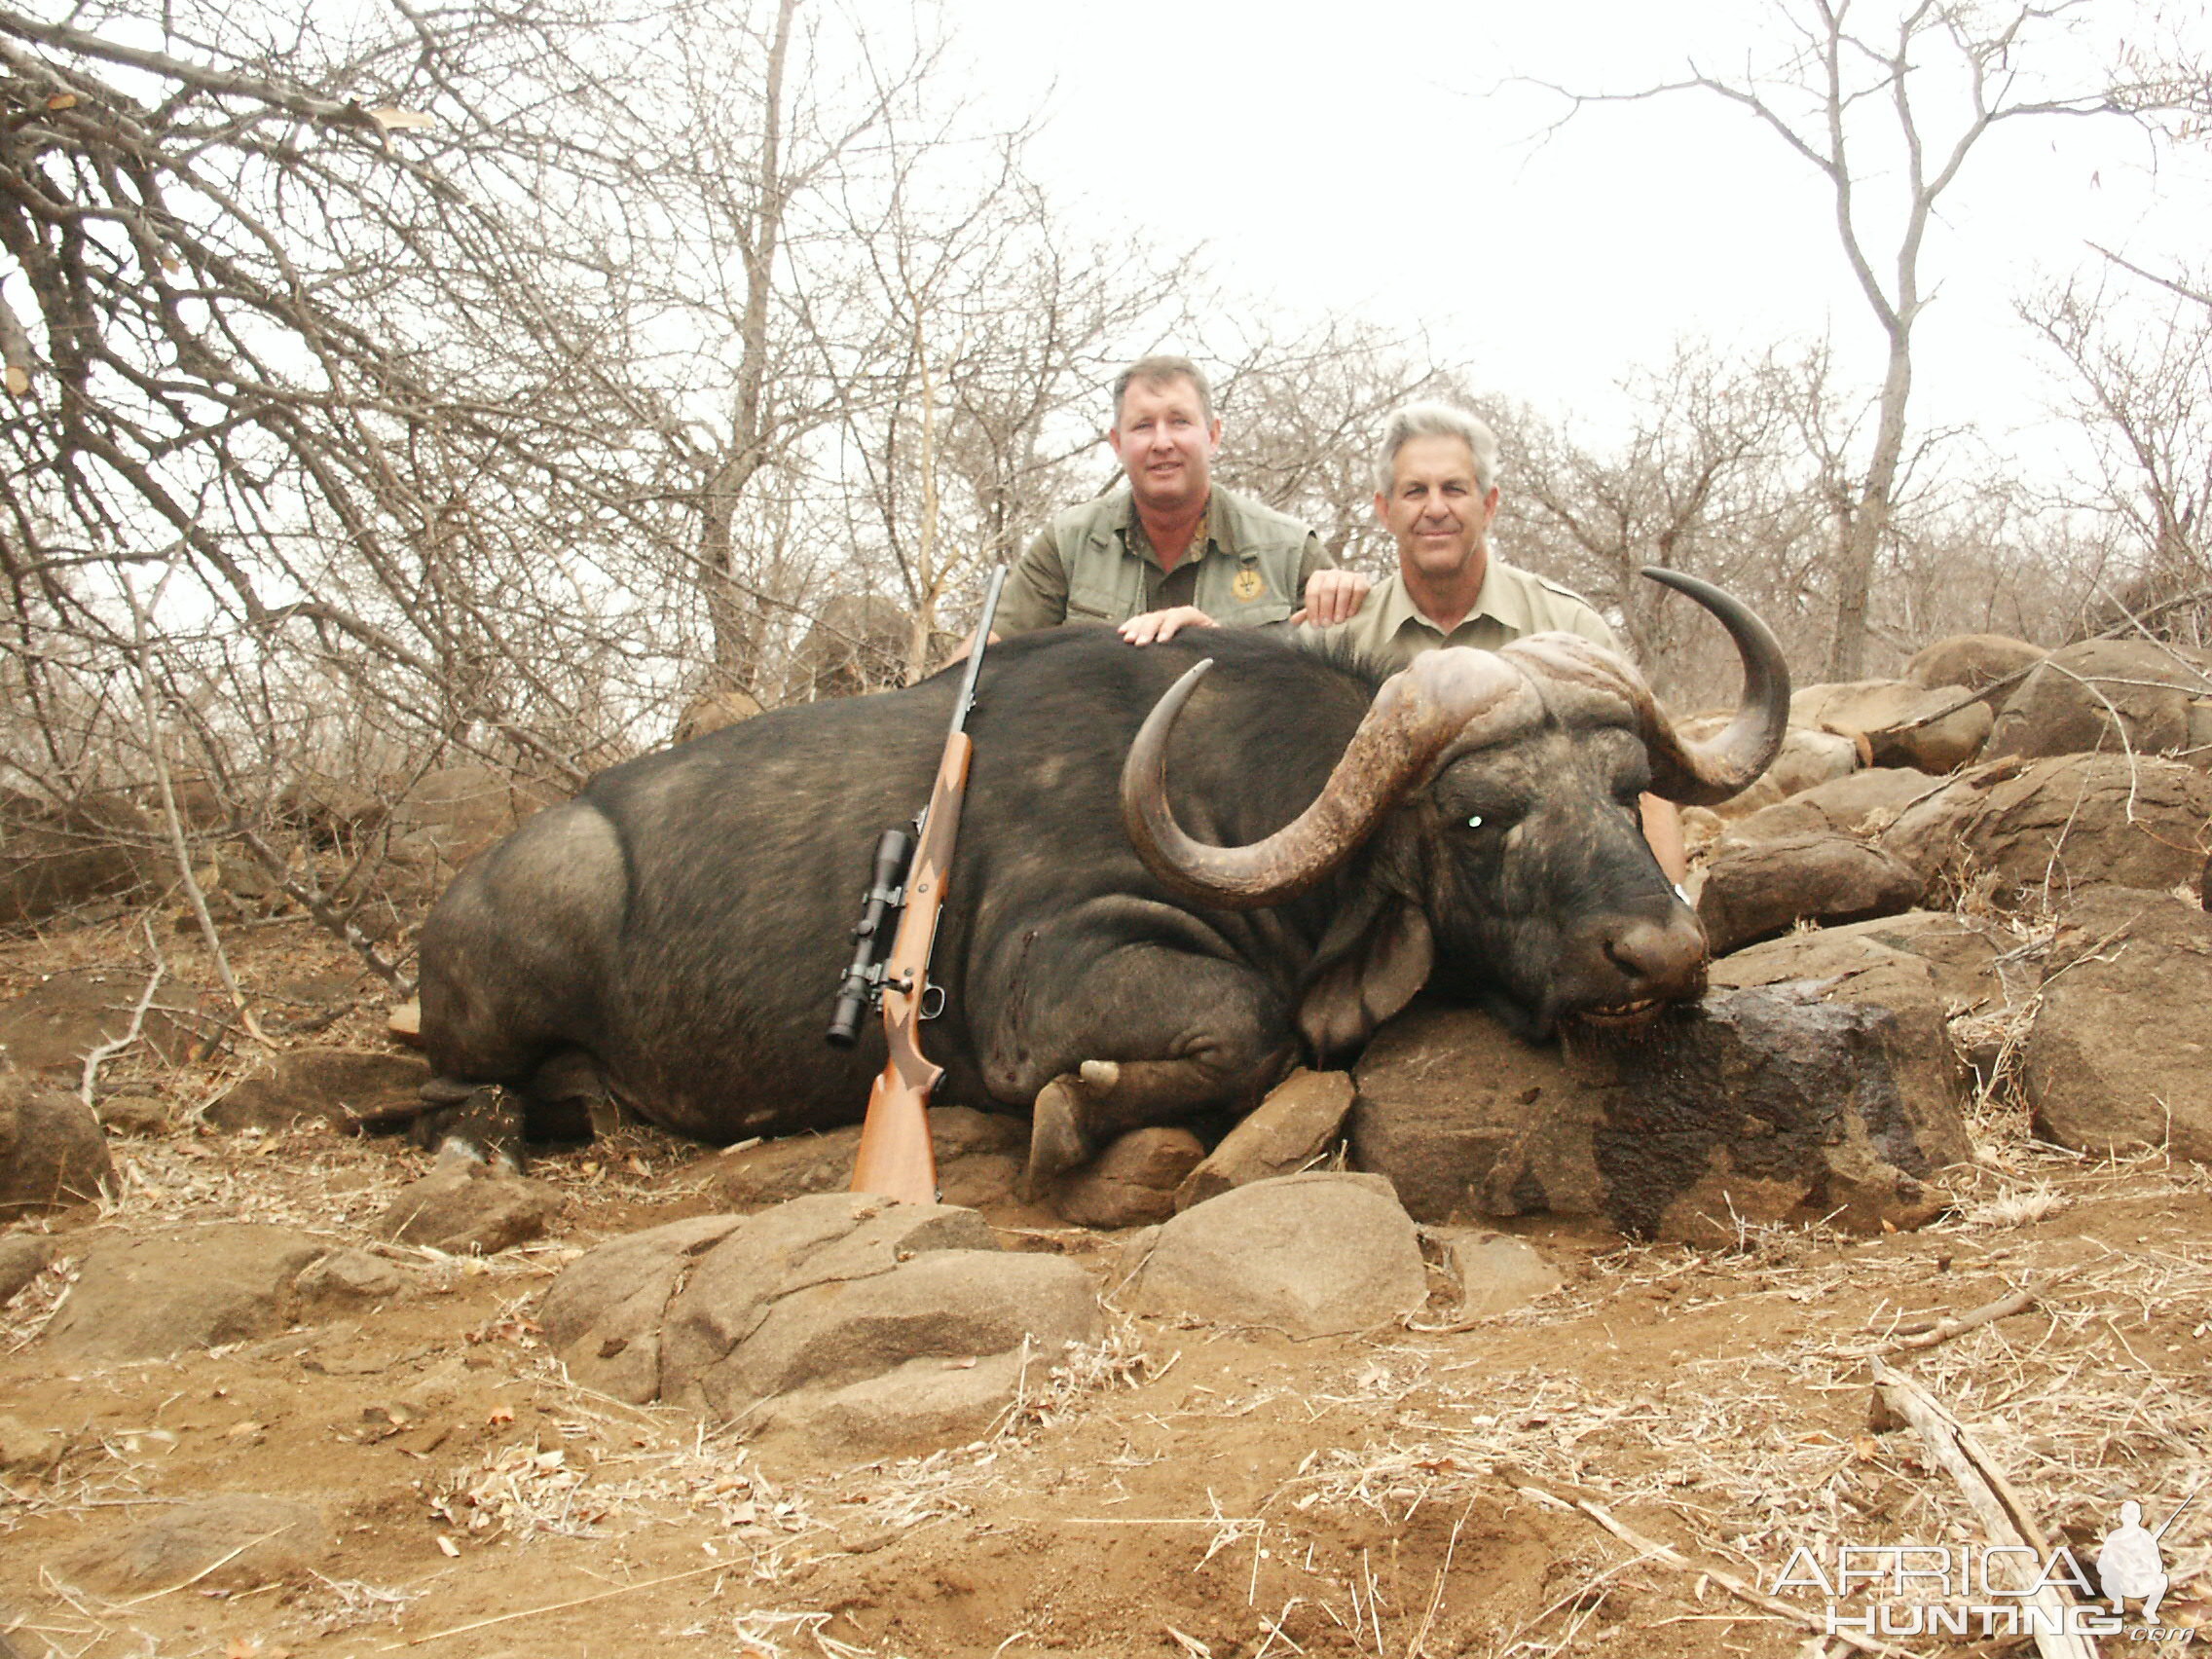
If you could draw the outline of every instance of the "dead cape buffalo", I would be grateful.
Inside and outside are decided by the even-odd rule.
[[[947,1074],[938,1101],[1037,1112],[1032,1172],[1064,1166],[1117,1129],[1250,1107],[1300,1056],[1342,1061],[1426,984],[1487,1004],[1530,1036],[1567,1019],[1632,1021],[1703,989],[1706,940],[1640,836],[1639,792],[1708,804],[1749,786],[1780,746],[1790,689],[1778,645],[1760,621],[1719,590],[1672,572],[1649,572],[1701,602],[1733,635],[1747,674],[1742,710],[1709,745],[1683,741],[1627,662],[1571,635],[1534,635],[1496,653],[1440,648],[1392,678],[1252,632],[1208,629],[1137,649],[1103,628],[1072,627],[1018,637],[987,653],[970,724],[976,759],[932,975],[947,994],[926,1046]],[[440,1080],[426,1094],[479,1115],[465,1139],[510,1146],[521,1125],[511,1100],[486,1124],[487,1083],[544,1097],[547,1063],[589,1058],[612,1095],[657,1124],[712,1142],[857,1122],[884,1054],[880,1029],[841,1053],[823,1035],[877,833],[925,800],[959,679],[950,672],[904,690],[787,709],[610,769],[469,866],[434,908],[421,936],[423,1037]]]

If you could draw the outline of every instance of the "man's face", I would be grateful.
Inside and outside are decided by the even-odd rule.
[[[1395,454],[1392,490],[1374,498],[1378,518],[1395,538],[1404,571],[1443,581],[1468,573],[1479,581],[1487,562],[1487,535],[1500,498],[1494,485],[1486,495],[1477,486],[1473,452],[1461,438],[1446,435],[1423,435],[1409,439]]]
[[[1180,377],[1161,382],[1132,381],[1124,395],[1116,425],[1107,437],[1130,481],[1132,492],[1140,506],[1169,511],[1196,507],[1206,499],[1210,484],[1210,463],[1221,435],[1220,422],[1207,422],[1197,388],[1188,379]]]

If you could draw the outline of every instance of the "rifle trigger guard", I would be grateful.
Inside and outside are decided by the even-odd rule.
[[[942,986],[935,983],[929,983],[924,986],[919,1005],[919,1019],[930,1020],[939,1017],[943,1011],[946,1003],[946,995]]]

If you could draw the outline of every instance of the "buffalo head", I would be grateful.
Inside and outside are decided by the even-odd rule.
[[[1303,1033],[1324,1055],[1355,1045],[1429,980],[1486,1002],[1525,1035],[1546,1034],[1562,1019],[1632,1024],[1703,990],[1707,942],[1698,919],[1668,883],[1641,834],[1637,801],[1646,792],[1685,804],[1713,804],[1748,788],[1774,758],[1786,730],[1790,684],[1779,645],[1758,618],[1717,588],[1671,571],[1643,572],[1693,597],[1730,631],[1744,665],[1747,690],[1732,723],[1706,745],[1683,740],[1631,663],[1572,634],[1536,634],[1493,653],[1461,647],[1433,650],[1385,682],[1317,798],[1291,823],[1250,846],[1206,846],[1183,831],[1168,805],[1165,767],[1169,731],[1210,663],[1199,662],[1158,701],[1129,751],[1122,781],[1122,814],[1130,841],[1152,874],[1180,896],[1213,907],[1254,908],[1284,903],[1327,882],[1365,849],[1354,878],[1336,884],[1337,917],[1318,947],[1297,1014]]]

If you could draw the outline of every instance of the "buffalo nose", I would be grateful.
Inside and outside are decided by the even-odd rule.
[[[1640,988],[1665,986],[1690,976],[1705,959],[1708,942],[1694,913],[1677,906],[1662,919],[1627,919],[1614,928],[1604,941],[1604,953],[1613,966]]]

